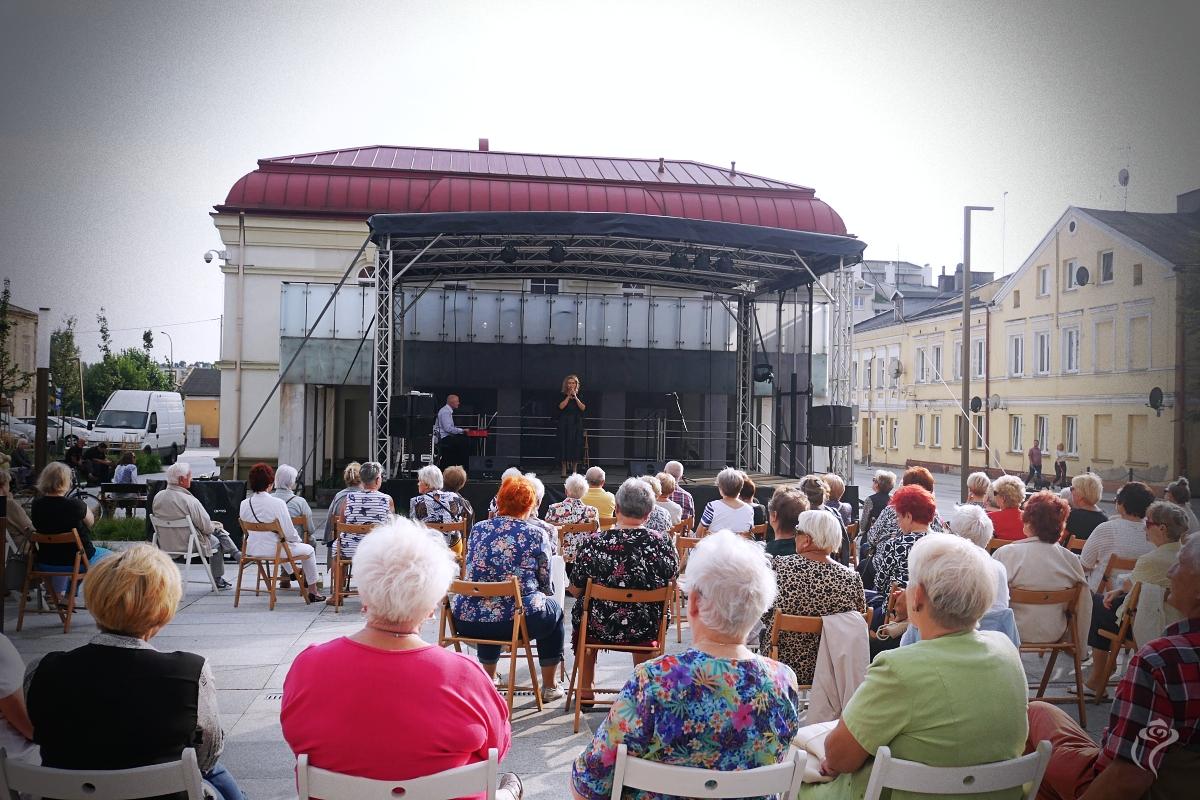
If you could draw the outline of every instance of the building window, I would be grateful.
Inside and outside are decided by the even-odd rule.
[[[915,444],[919,446],[925,446],[926,442],[925,427],[925,416],[919,413],[915,418]]]
[[[981,415],[975,415],[973,421],[973,448],[982,450],[984,446],[984,417]]]
[[[1047,332],[1036,332],[1035,337],[1035,371],[1037,375],[1047,375],[1050,370],[1050,334]]]
[[[1066,292],[1072,290],[1078,287],[1077,278],[1078,263],[1076,259],[1069,259],[1064,264],[1064,284]]]
[[[972,343],[972,374],[974,378],[984,378],[985,353],[985,342],[981,339],[975,339]]]
[[[887,388],[887,359],[883,358],[877,358],[877,388],[882,389]]]
[[[890,448],[894,450],[899,449],[899,421],[896,417],[891,420],[891,429]]]
[[[953,449],[960,449],[962,445],[962,434],[967,418],[960,413],[954,416],[953,435]]]
[[[1018,416],[1012,416],[1010,419],[1010,452],[1019,453],[1023,451],[1023,445],[1022,436],[1023,432],[1022,425],[1022,418]]]
[[[927,365],[926,350],[923,348],[917,348],[917,368],[916,383],[927,383]]]
[[[1035,418],[1035,437],[1038,441],[1040,447],[1047,448],[1049,437],[1049,417],[1044,415],[1037,415]]]
[[[1009,341],[1010,343],[1009,350],[1010,354],[1009,359],[1009,375],[1015,377],[1023,376],[1023,336],[1012,336]]]
[[[1020,309],[1020,290],[1014,290],[1013,295],[1014,300],[1013,305],[1014,309]]]
[[[1063,416],[1063,440],[1066,453],[1073,456],[1078,455],[1078,418],[1075,416]]]
[[[850,369],[850,386],[852,391],[857,390],[858,384],[858,377],[859,373],[858,368],[858,363],[856,360],[851,362]]]
[[[1141,263],[1133,265],[1133,286],[1141,286],[1143,282],[1143,267]]]
[[[865,306],[865,298],[860,295],[856,295],[853,300],[853,305],[854,309],[859,310],[863,309]]]
[[[942,357],[943,349],[941,345],[936,345],[931,348],[931,358],[932,380],[936,382],[943,382],[943,359]]]
[[[962,376],[962,342],[955,342],[953,350],[953,374],[955,380],[961,380]]]
[[[869,359],[863,362],[863,383],[864,389],[869,390],[872,388],[872,360]]]
[[[881,418],[878,422],[877,439],[877,447],[882,450],[886,448],[886,420]]]
[[[1050,295],[1050,267],[1047,265],[1037,267],[1037,293],[1039,297]]]
[[[1111,283],[1114,279],[1114,255],[1113,251],[1106,251],[1099,254],[1099,283]]]
[[[931,446],[936,447],[941,447],[941,425],[942,419],[941,415],[931,415]]]
[[[1079,372],[1079,356],[1080,332],[1078,328],[1071,328],[1063,330],[1063,370],[1067,373],[1075,373]]]
[[[538,295],[554,295],[559,294],[560,288],[560,283],[558,278],[539,278],[537,279],[531,279],[529,283],[529,290],[531,294]]]

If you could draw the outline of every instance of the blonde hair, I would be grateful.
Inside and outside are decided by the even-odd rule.
[[[640,479],[649,485],[656,498],[663,494],[662,485],[658,478],[652,475],[645,475],[640,477]]]
[[[992,486],[993,494],[1000,508],[1018,508],[1024,500],[1026,487],[1021,479],[1012,475],[1004,475],[997,479]]]
[[[576,381],[579,389],[582,389],[582,383],[578,376],[574,374],[570,374],[565,376],[562,382],[561,391],[563,394],[567,394],[567,384],[572,378]]]
[[[84,582],[84,597],[86,605],[101,630],[139,638],[144,638],[166,625],[174,617],[177,605],[182,595],[182,585],[179,571],[170,558],[159,549],[148,544],[136,544],[127,550],[115,553],[91,567]]]
[[[829,495],[830,499],[840,501],[846,489],[846,484],[840,475],[833,473],[826,473],[823,477],[829,488]]]
[[[967,489],[973,494],[979,496],[986,497],[989,490],[992,486],[991,478],[983,471],[971,473],[968,477],[967,482]]]
[[[44,467],[37,481],[37,488],[40,494],[47,495],[64,495],[71,485],[71,470],[67,465],[61,462],[52,462]]]
[[[355,461],[346,465],[343,472],[343,478],[344,482],[347,487],[359,485],[361,481],[360,474],[361,464]]]
[[[664,471],[657,475],[662,491],[662,495],[669,495],[673,493],[677,487],[676,477]]]
[[[1085,502],[1090,505],[1095,505],[1100,501],[1103,490],[1103,484],[1101,479],[1093,473],[1084,473],[1074,477],[1071,482],[1071,489]]]

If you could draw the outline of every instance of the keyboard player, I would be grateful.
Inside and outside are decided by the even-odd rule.
[[[450,466],[466,466],[468,460],[469,444],[465,430],[454,425],[453,414],[460,404],[458,395],[451,394],[447,396],[445,405],[438,411],[433,429],[437,448],[438,466],[444,469]]]

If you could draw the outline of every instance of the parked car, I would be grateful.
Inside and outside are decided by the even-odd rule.
[[[71,417],[49,417],[47,421],[47,440],[49,444],[56,444],[61,438],[64,442],[64,446],[69,447],[73,446],[81,439],[86,439],[88,434],[87,422]],[[36,429],[36,417],[21,417],[21,421],[28,424]],[[33,442],[33,435],[29,438]]]
[[[0,430],[5,430],[16,437],[25,439],[30,442],[34,442],[35,430],[33,426],[25,423],[5,413],[0,412]]]

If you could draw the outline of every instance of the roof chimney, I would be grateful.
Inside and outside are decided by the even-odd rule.
[[[489,150],[489,140],[486,138],[478,138],[478,150],[485,152]]]
[[[661,174],[665,173],[665,158],[660,157],[658,167],[658,172]]]
[[[730,178],[736,176],[736,161],[731,161]]]

